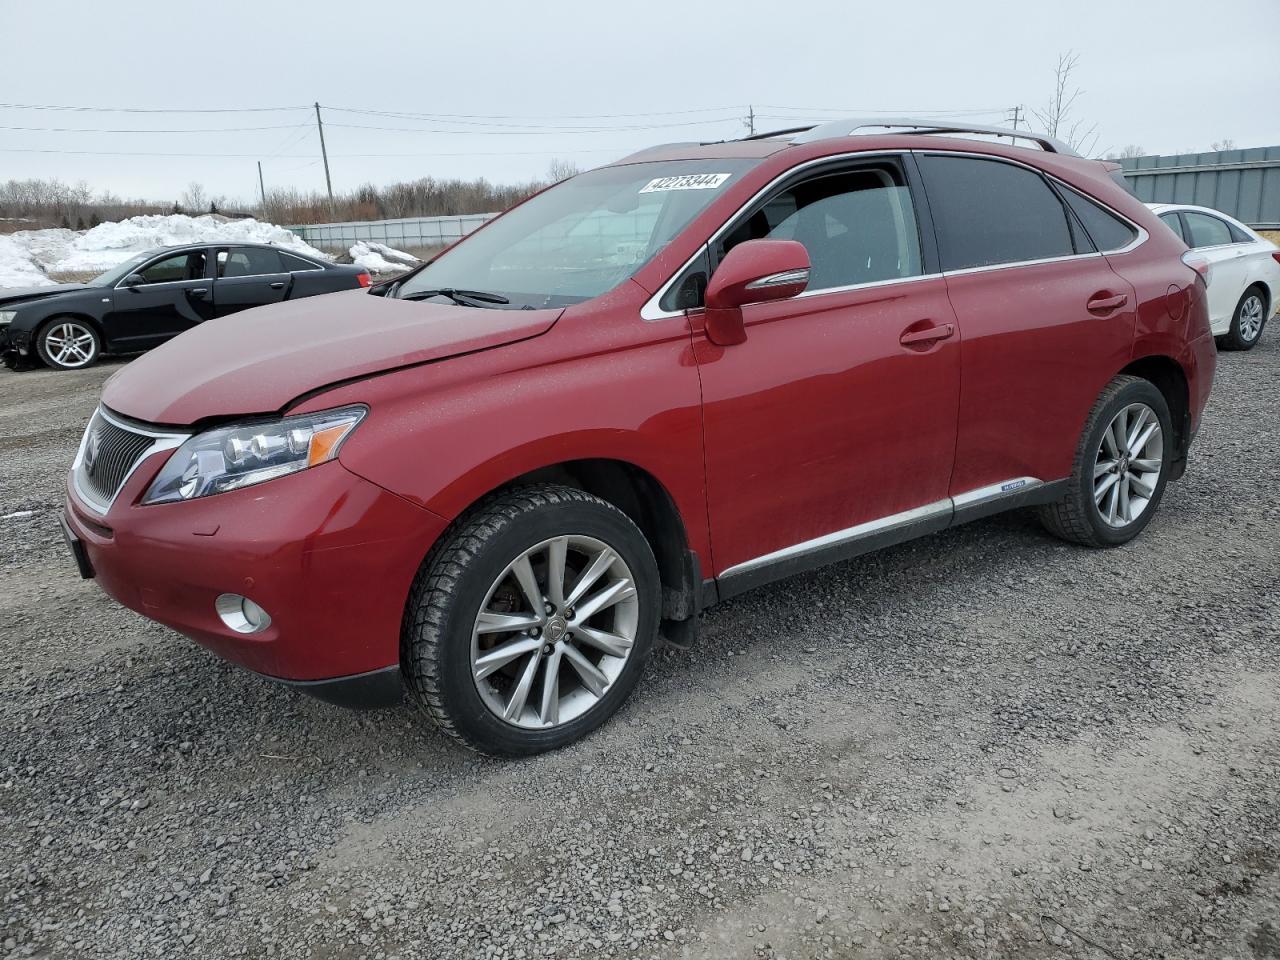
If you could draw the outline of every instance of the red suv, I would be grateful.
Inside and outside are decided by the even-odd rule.
[[[657,636],[691,643],[700,609],[759,584],[1010,508],[1036,506],[1053,534],[1093,547],[1125,544],[1152,520],[1167,482],[1180,476],[1211,385],[1216,356],[1206,309],[1207,268],[1099,163],[1026,133],[882,120],[844,121],[733,142],[659,146],[556,185],[496,219],[409,276],[373,289],[263,307],[196,328],[125,367],[107,382],[70,474],[64,527],[82,571],[122,603],[249,668],[336,702],[370,706],[397,702],[402,686],[445,732],[478,750],[505,755],[529,754],[568,743],[604,722],[627,697]],[[1031,147],[959,135],[977,133],[1029,139]]]

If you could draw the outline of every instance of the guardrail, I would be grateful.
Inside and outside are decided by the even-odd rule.
[[[1191,154],[1137,157],[1120,160],[1123,172],[1139,199],[1149,203],[1181,203],[1201,205],[1217,209],[1257,229],[1280,230],[1280,146]]]
[[[476,229],[497,214],[486,213],[459,216],[412,218],[297,225],[286,227],[311,245],[322,249],[345,250],[358,241],[374,241],[399,249],[411,247],[430,247],[447,245]]]

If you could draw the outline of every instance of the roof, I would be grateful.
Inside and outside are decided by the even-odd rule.
[[[911,136],[956,134],[962,137],[973,136],[1008,138],[1012,144],[1021,146],[1017,141],[1031,142],[1041,151],[1075,158],[1080,156],[1072,147],[1048,135],[1010,128],[909,117],[853,117],[757,134],[742,139],[716,142],[682,142],[659,145],[642,150],[621,159],[616,164],[686,159],[718,159],[735,157],[758,159],[770,156],[791,146],[810,144],[860,135],[906,135]]]

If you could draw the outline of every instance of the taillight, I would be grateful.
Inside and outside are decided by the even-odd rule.
[[[357,280],[360,287],[365,288],[371,286],[371,275],[366,272],[362,272],[357,275]]]
[[[1210,284],[1212,279],[1212,266],[1208,258],[1192,250],[1183,254],[1181,258],[1182,262],[1198,274],[1207,288]]]
[[[1278,263],[1280,263],[1280,250],[1272,254],[1273,259]]]

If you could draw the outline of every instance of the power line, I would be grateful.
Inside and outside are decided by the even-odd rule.
[[[157,129],[122,128],[118,129],[98,128],[29,127],[19,126],[0,126],[0,130],[31,132],[86,133],[131,134],[168,134],[245,132],[293,129],[309,126],[305,124],[288,124],[244,127],[197,128]]]
[[[568,154],[596,154],[600,153],[619,154],[619,148],[563,148],[559,149],[524,151],[468,151],[446,152],[370,153],[354,153],[332,154],[330,158],[419,158],[442,157],[507,156],[552,156]],[[257,159],[260,155],[256,153],[206,153],[68,150],[27,148],[0,148],[0,153],[20,153],[58,155],[225,159]],[[311,155],[289,154],[280,154],[266,159],[291,159],[320,161]]]
[[[422,133],[444,135],[535,136],[560,136],[578,134],[595,134],[666,129],[672,127],[701,127],[718,123],[740,122],[740,117],[729,116],[693,122],[681,122],[668,124],[542,129],[512,130],[455,130],[439,128],[413,127],[391,127],[359,124],[329,123],[332,128],[408,133]]]
[[[20,109],[77,112],[126,113],[145,114],[197,114],[244,113],[298,111],[311,109],[308,105],[294,106],[227,108],[155,108],[109,107],[33,104],[0,103],[0,109]]]

